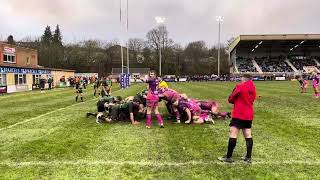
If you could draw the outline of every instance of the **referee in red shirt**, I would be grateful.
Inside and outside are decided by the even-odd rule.
[[[230,126],[230,130],[227,154],[225,156],[218,158],[221,161],[231,163],[233,162],[232,157],[233,151],[236,145],[238,135],[241,128],[246,141],[247,152],[243,159],[246,162],[251,163],[251,157],[253,145],[253,141],[251,132],[251,128],[254,114],[254,103],[256,96],[256,89],[250,75],[244,74],[241,80],[242,82],[237,85],[228,99],[229,103],[234,104],[232,115],[232,119],[229,125]]]

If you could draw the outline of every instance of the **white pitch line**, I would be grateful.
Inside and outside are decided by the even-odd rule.
[[[169,166],[173,166],[180,167],[178,166],[199,165],[251,165],[240,161],[232,164],[225,163],[218,161],[210,161],[206,162],[202,161],[198,161],[176,162],[160,162],[144,161],[138,162],[140,161],[110,161],[112,160],[104,161],[103,160],[95,161],[80,160],[78,161],[34,161],[18,162],[6,161],[0,162],[0,166],[18,167],[39,166],[53,166],[70,165],[74,166],[83,165],[87,166],[98,165],[115,165],[119,166],[126,165],[151,166],[154,167]],[[297,165],[320,165],[320,161],[312,161],[292,160],[288,160],[286,161],[254,161],[250,164],[253,165],[292,165],[290,164]]]
[[[82,104],[93,100],[97,100],[95,98],[93,99],[87,100],[87,101],[75,104],[70,105],[59,109],[54,110],[38,116],[22,121],[6,127],[0,129],[0,131],[1,131],[5,130],[10,129],[21,124],[23,124],[34,120],[45,116],[59,111],[64,110],[68,108]],[[120,91],[118,90],[122,90],[120,89],[115,91],[114,92]]]

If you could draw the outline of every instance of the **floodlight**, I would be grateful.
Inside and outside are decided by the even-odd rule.
[[[166,18],[164,17],[158,16],[156,17],[155,18],[155,19],[158,25],[159,24],[163,24],[165,22]]]
[[[223,16],[216,16],[216,21],[221,22],[223,22],[224,18]]]

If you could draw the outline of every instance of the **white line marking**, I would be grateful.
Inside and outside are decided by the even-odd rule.
[[[117,165],[119,166],[124,165],[128,165],[151,166],[156,167],[167,166],[175,166],[180,167],[178,166],[199,165],[235,165],[250,165],[240,161],[232,164],[224,163],[217,160],[218,161],[210,161],[206,162],[202,161],[198,161],[176,162],[164,162],[142,161],[110,161],[112,160],[104,161],[102,160],[96,161],[80,160],[78,161],[36,161],[18,162],[6,161],[0,162],[1,167],[2,166],[8,166],[12,167],[23,166],[25,167],[30,166],[53,166],[70,165],[74,166],[79,165],[91,166],[92,165]],[[288,160],[286,161],[254,161],[250,164],[253,165],[291,165],[289,164],[298,165],[320,165],[320,161],[312,161],[292,160]]]
[[[82,104],[93,100],[98,100],[95,98],[88,100],[84,102],[79,103],[70,105],[59,109],[57,109],[53,111],[48,112],[44,114],[31,118],[17,123],[11,125],[0,129],[0,131],[1,131],[5,130],[10,129],[21,124],[23,124],[34,120],[45,116],[59,111],[64,110],[68,108]],[[113,92],[113,93],[122,90],[120,89]]]

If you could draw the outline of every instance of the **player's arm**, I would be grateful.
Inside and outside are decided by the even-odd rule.
[[[108,95],[107,91],[105,87],[106,86],[102,86],[102,90],[104,91],[105,95]]]
[[[250,97],[251,97],[252,101],[252,103],[255,101],[256,97],[256,88],[254,86],[254,90]]]
[[[111,91],[112,85],[112,81],[110,80],[108,85],[108,89],[110,89]]]
[[[113,93],[112,92],[112,84],[108,86],[109,94]]]
[[[147,98],[147,95],[148,91],[144,90],[142,94],[143,99],[144,98]]]
[[[130,120],[132,124],[135,124],[134,116],[132,112],[130,114]]]
[[[231,95],[230,95],[228,99],[229,103],[234,104],[235,101],[240,92],[240,87],[238,86],[236,86],[233,91]]]
[[[188,120],[186,121],[191,121],[192,117],[191,111],[187,108],[185,108],[185,112],[187,113]]]
[[[133,104],[131,101],[128,106],[129,110],[130,118],[130,120],[132,124],[133,125],[139,124],[135,121],[133,111]]]
[[[159,98],[163,98],[164,96],[164,94],[160,93],[158,95]]]

